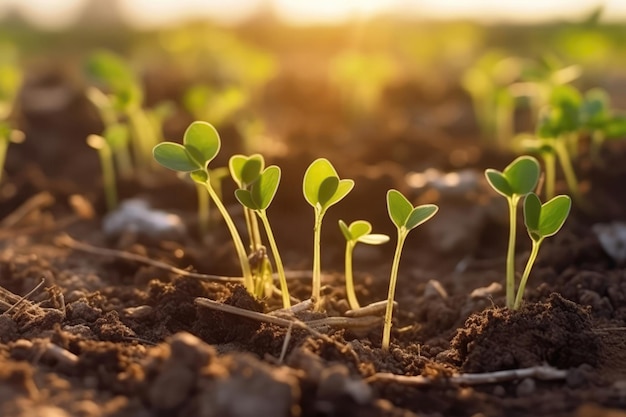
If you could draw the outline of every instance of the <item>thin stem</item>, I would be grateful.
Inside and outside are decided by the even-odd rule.
[[[152,146],[156,145],[153,133],[153,128],[144,111],[139,107],[127,110],[127,115],[129,120],[129,124],[133,132],[133,149],[136,162],[142,172],[149,168],[152,164],[152,159],[150,158]]]
[[[394,255],[391,272],[390,279],[384,323],[383,332],[382,347],[383,351],[388,351],[390,344],[390,335],[392,324],[392,318],[396,285],[399,266],[402,250],[408,231],[403,227],[398,229],[397,243]]]
[[[315,212],[314,239],[313,269],[312,286],[312,293],[311,298],[315,300],[315,304],[314,309],[319,311],[321,304],[320,294],[321,290],[321,226],[324,213],[320,210],[316,209]]]
[[[516,310],[520,308],[523,297],[526,284],[531,271],[537,256],[539,249],[543,239],[537,241],[533,240],[531,252],[522,276],[516,297],[515,302],[513,309]]]
[[[545,194],[546,200],[551,199],[555,194],[556,172],[556,160],[554,152],[545,152],[542,154],[544,160],[546,177],[545,178]]]
[[[111,211],[115,209],[117,205],[117,191],[115,177],[115,171],[113,159],[110,147],[106,143],[100,148],[98,149],[103,175],[103,184],[106,202],[108,211]]]
[[[208,180],[203,183],[211,198],[220,212],[229,230],[238,256],[244,279],[244,285],[250,294],[254,294],[254,284],[245,248],[234,222],[213,188]]]
[[[581,197],[578,186],[578,182],[571,160],[570,156],[568,152],[566,144],[561,140],[557,140],[554,146],[557,156],[562,167],[566,182],[568,186],[569,190],[574,198],[575,199],[580,202],[581,201]]]
[[[346,245],[345,258],[345,273],[346,295],[351,309],[356,310],[360,309],[360,305],[358,301],[356,296],[354,283],[353,276],[353,269],[352,265],[353,255],[353,250],[355,246],[355,242],[351,241],[347,241]]]
[[[516,236],[517,214],[517,206],[520,197],[516,195],[508,198],[509,208],[509,216],[510,230],[508,244],[506,267],[506,305],[508,308],[512,308],[514,304],[515,294],[515,252]]]
[[[7,150],[10,142],[8,137],[0,137],[0,180],[2,179],[2,175],[4,170],[4,165],[6,157]]]
[[[257,212],[263,224],[274,259],[279,279],[281,290],[283,303],[283,307],[287,309],[291,307],[291,303],[284,268],[272,230],[265,210],[257,211]]]
[[[197,215],[200,238],[204,237],[208,231],[209,227],[210,211],[210,200],[209,195],[201,184],[196,183],[196,187],[198,204],[198,211]]]

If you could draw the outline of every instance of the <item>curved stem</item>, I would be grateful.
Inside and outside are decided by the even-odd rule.
[[[393,303],[394,305],[395,290],[401,254],[405,239],[408,233],[404,227],[398,229],[397,243],[394,255],[391,272],[384,322],[382,344],[382,348],[385,352],[389,350],[390,340],[390,334],[392,325]]]
[[[268,240],[276,266],[280,284],[282,296],[283,306],[286,310],[291,307],[290,299],[286,277],[282,261],[279,252],[266,212],[263,210],[257,212],[263,224]]]
[[[555,150],[563,171],[568,188],[575,200],[579,202],[581,201],[581,197],[578,186],[578,181],[574,169],[572,165],[570,156],[567,149],[566,144],[561,141],[557,141],[555,144]]]
[[[353,250],[356,244],[352,241],[347,241],[345,255],[345,275],[346,295],[351,309],[355,310],[360,308],[360,306],[356,296],[353,277],[353,266],[352,268]]]
[[[509,208],[509,217],[510,229],[507,254],[506,267],[506,305],[508,308],[512,308],[514,304],[515,294],[515,249],[516,239],[517,211],[517,207],[519,199],[519,196],[515,195],[512,197],[508,198]]]
[[[245,248],[233,220],[232,219],[215,191],[208,180],[202,183],[207,190],[211,198],[220,212],[231,234],[242,270],[244,281],[244,285],[250,294],[254,294],[254,285],[250,268]]]
[[[540,245],[544,239],[541,239],[538,241],[533,240],[531,252],[525,268],[523,274],[518,290],[513,309],[516,310],[520,308],[523,297],[526,284],[527,281],[535,261],[539,250]]]
[[[320,292],[321,288],[321,226],[324,213],[320,210],[316,209],[315,212],[314,239],[313,269],[312,286],[312,293],[311,297],[315,302],[315,310],[319,310],[321,306]]]

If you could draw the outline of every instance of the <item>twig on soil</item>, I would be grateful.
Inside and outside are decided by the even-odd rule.
[[[55,200],[53,196],[48,192],[40,192],[27,200],[11,213],[4,218],[0,223],[0,227],[5,228],[11,228],[17,224],[30,213],[40,208],[44,208],[53,204]]]
[[[156,267],[181,276],[216,282],[243,282],[243,277],[232,277],[206,274],[196,273],[181,269],[167,264],[163,262],[154,260],[144,256],[123,251],[112,249],[96,247],[82,242],[78,242],[67,234],[63,234],[56,239],[56,243],[74,250],[80,251],[100,256],[112,257],[145,264]],[[299,279],[310,278],[312,271],[286,271],[287,279]]]
[[[285,337],[281,351],[281,353],[278,360],[278,364],[283,364],[287,351],[288,347],[291,337],[293,326],[293,321],[288,328]]]
[[[32,290],[25,295],[23,296],[9,308],[0,315],[7,315],[16,308],[16,307],[27,299],[38,290],[42,287],[45,282],[45,277],[42,277],[40,283],[35,286]]]
[[[528,378],[534,378],[540,380],[561,380],[567,377],[569,371],[559,369],[549,366],[538,366],[528,368],[473,374],[455,374],[449,377],[434,378],[422,376],[414,376],[398,375],[390,373],[377,373],[366,379],[367,382],[393,382],[407,385],[418,386],[447,385],[475,385],[490,384]]]
[[[198,297],[194,300],[196,304],[207,308],[241,316],[250,319],[273,324],[287,328],[292,328],[294,327],[305,330],[311,334],[329,343],[334,345],[341,351],[351,353],[356,364],[359,361],[355,351],[349,346],[339,342],[313,328],[309,324],[294,317],[290,318],[286,318],[278,317],[241,308],[234,306],[221,303],[205,298]],[[316,320],[318,322],[324,319]]]

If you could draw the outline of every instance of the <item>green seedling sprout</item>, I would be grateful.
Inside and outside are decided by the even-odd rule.
[[[106,128],[102,136],[93,134],[87,137],[87,144],[98,151],[100,159],[103,176],[103,185],[105,192],[105,198],[108,211],[114,210],[117,205],[117,189],[115,175],[115,167],[113,159],[114,153],[121,148],[125,148],[128,141],[128,130],[126,126],[121,124],[115,124]]]
[[[279,185],[281,174],[281,169],[277,166],[269,166],[257,175],[257,179],[249,186],[249,189],[236,189],[235,195],[239,202],[245,207],[253,211],[258,215],[262,222],[267,235],[271,250],[275,261],[280,283],[284,309],[290,308],[291,304],[286,278],[283,265],[273,233],[266,212],[276,193]]]
[[[0,121],[0,181],[2,178],[3,171],[9,144],[12,143],[21,143],[24,141],[25,137],[24,133],[20,130],[12,129],[8,121]]]
[[[18,65],[17,50],[12,44],[2,42],[0,45],[0,179],[1,179],[9,143],[20,143],[24,140],[25,136],[23,132],[14,128],[14,124],[11,118],[14,112],[16,100],[20,90],[22,82],[22,72]]]
[[[345,271],[346,293],[351,310],[359,309],[360,305],[357,298],[354,285],[352,261],[354,248],[358,242],[373,245],[378,245],[383,244],[389,241],[389,236],[382,234],[371,234],[372,227],[370,223],[363,220],[359,220],[352,222],[349,226],[343,221],[339,219],[339,227],[346,240],[345,261]]]
[[[303,193],[306,200],[314,209],[315,214],[314,231],[314,246],[313,267],[312,290],[312,297],[315,301],[315,308],[319,309],[321,305],[320,295],[321,285],[321,248],[320,250],[322,220],[329,207],[337,203],[341,200],[351,191],[354,186],[354,181],[350,179],[340,179],[333,165],[326,158],[319,158],[312,163],[306,170],[303,181]]]
[[[203,184],[195,183],[198,205],[198,211],[197,216],[199,236],[201,237],[205,236],[209,229],[211,216],[210,205],[210,197]],[[209,180],[213,189],[220,200],[222,199],[222,182],[229,174],[228,168],[220,167],[209,170]]]
[[[231,234],[242,270],[245,288],[252,294],[254,293],[254,285],[250,268],[243,243],[234,222],[224,206],[210,181],[210,171],[207,166],[217,155],[221,146],[219,134],[213,126],[206,122],[196,121],[191,124],[185,132],[182,145],[177,143],[165,142],[156,145],[153,150],[154,159],[164,167],[176,171],[189,173],[191,178],[197,183],[203,185],[221,214]]]
[[[555,235],[560,230],[568,216],[571,206],[571,200],[569,196],[563,195],[557,196],[542,204],[539,198],[535,193],[531,192],[525,197],[524,204],[524,221],[529,235],[532,241],[532,249],[521,279],[513,308],[516,310],[520,308],[522,301],[526,284],[539,250],[541,244],[545,238]]]
[[[517,216],[517,207],[520,199],[534,190],[538,183],[540,172],[540,167],[538,162],[535,158],[528,156],[521,156],[516,159],[501,172],[494,169],[486,169],[485,175],[488,182],[495,191],[506,198],[509,206],[509,236],[506,265],[506,304],[508,308],[513,308],[515,300],[515,251]]]
[[[387,207],[389,216],[397,229],[397,242],[392,265],[383,330],[382,348],[385,352],[389,349],[395,291],[400,260],[401,255],[404,244],[409,232],[418,226],[426,222],[436,214],[439,208],[435,205],[431,204],[427,204],[414,207],[406,197],[398,191],[392,189],[387,192]]]
[[[251,254],[250,257],[254,262],[250,262],[253,267],[252,271],[255,282],[255,291],[259,297],[264,293],[266,288],[271,288],[272,280],[271,265],[267,256],[265,248],[262,243],[257,218],[253,209],[243,204],[244,212],[244,216],[250,241],[249,246]],[[250,156],[238,155],[232,156],[229,161],[229,171],[238,188],[244,190],[249,190],[252,184],[258,180],[265,167],[265,162],[263,156],[259,154],[255,154]]]

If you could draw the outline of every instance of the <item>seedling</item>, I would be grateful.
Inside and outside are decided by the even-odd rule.
[[[353,251],[357,243],[360,242],[372,245],[379,245],[389,241],[389,236],[382,234],[371,234],[372,227],[370,223],[363,220],[359,220],[352,222],[349,226],[343,221],[339,219],[339,227],[346,240],[345,261],[345,271],[346,293],[349,304],[352,310],[360,309],[360,305],[356,296],[353,277],[353,269],[352,265]]]
[[[382,349],[386,351],[389,349],[394,299],[398,271],[402,250],[406,239],[410,231],[432,218],[438,212],[438,206],[431,204],[422,205],[414,207],[407,198],[398,191],[392,189],[387,192],[387,205],[388,213],[397,230],[397,242],[392,265],[383,330]]]
[[[250,257],[255,261],[250,263],[253,265],[252,271],[255,282],[256,294],[261,297],[266,288],[271,288],[272,280],[271,265],[266,253],[266,249],[263,245],[261,240],[257,217],[254,212],[254,209],[243,205],[246,224],[250,241],[249,245],[251,254]],[[248,157],[243,155],[235,155],[230,158],[229,163],[229,172],[240,190],[250,190],[251,185],[257,181],[265,167],[265,162],[263,156],[259,154],[255,154]]]
[[[197,193],[198,209],[198,215],[197,213],[199,236],[202,237],[209,231],[210,217],[210,197],[203,184],[195,183]],[[220,167],[209,170],[209,180],[219,199],[222,200],[222,187],[221,183],[229,174],[228,168]]]
[[[281,169],[277,166],[269,166],[257,175],[257,179],[250,185],[249,189],[239,189],[235,191],[235,195],[239,202],[245,207],[253,211],[258,215],[262,222],[267,235],[271,250],[275,261],[280,283],[283,303],[283,308],[290,308],[291,304],[283,265],[273,233],[266,212],[275,195],[279,185],[281,174]]]
[[[313,267],[312,290],[312,297],[315,301],[315,308],[319,309],[321,305],[320,295],[321,285],[321,251],[320,247],[322,220],[329,207],[337,203],[341,200],[351,191],[354,186],[354,181],[350,179],[340,179],[335,169],[327,159],[323,158],[319,158],[312,163],[306,170],[303,181],[303,193],[306,200],[314,209],[315,214],[314,231],[314,246]]]
[[[0,181],[2,178],[2,174],[4,169],[4,165],[9,144],[12,143],[20,143],[24,141],[25,137],[24,133],[20,130],[12,129],[9,122],[5,121],[0,121]]]
[[[214,89],[204,85],[197,85],[188,89],[183,99],[183,102],[187,110],[191,112],[196,119],[213,121],[217,126],[221,125],[230,120],[247,105],[250,100],[249,96],[241,87],[232,86],[221,89]]]
[[[535,158],[528,156],[521,156],[516,159],[501,172],[494,169],[486,169],[485,175],[488,182],[495,191],[506,198],[509,206],[509,236],[506,266],[506,304],[508,308],[513,308],[515,300],[515,249],[517,217],[517,207],[520,199],[534,190],[538,182],[540,171],[539,164]]]
[[[153,150],[154,157],[157,162],[167,168],[176,171],[189,173],[191,178],[197,183],[204,186],[224,219],[232,237],[243,274],[245,287],[252,295],[254,291],[254,284],[244,245],[233,221],[210,181],[210,172],[208,165],[217,155],[221,146],[219,134],[211,124],[204,122],[196,121],[191,124],[185,132],[182,145],[177,143],[165,142],[156,145]]]
[[[560,230],[569,214],[571,206],[571,200],[569,196],[561,195],[555,197],[543,204],[535,193],[531,192],[525,197],[524,204],[524,221],[529,235],[532,241],[532,249],[521,279],[514,304],[513,309],[519,309],[522,301],[526,284],[539,250],[541,244],[545,238],[552,236]]]
[[[126,126],[121,124],[114,124],[105,129],[102,136],[93,134],[87,137],[87,144],[98,151],[100,159],[103,176],[103,184],[107,209],[111,212],[117,205],[117,191],[115,173],[115,167],[113,159],[113,154],[118,150],[126,147],[128,140],[128,130]]]

